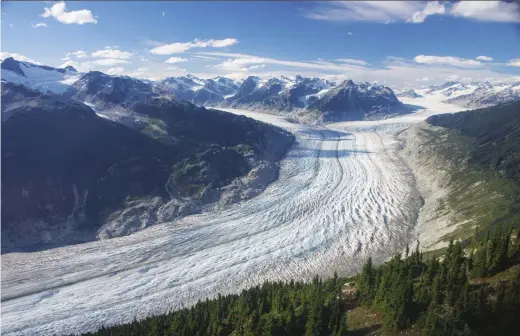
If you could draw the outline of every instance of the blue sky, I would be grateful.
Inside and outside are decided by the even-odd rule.
[[[375,81],[392,86],[421,86],[452,80],[520,80],[520,31],[518,24],[520,17],[516,4],[493,1],[465,1],[461,3],[411,1],[347,2],[165,2],[82,2],[2,2],[2,58],[9,56],[54,66],[74,65],[80,71],[98,70],[109,73],[156,79],[190,73],[204,77],[223,75],[235,78],[257,75],[263,77],[298,74],[336,79],[352,78],[356,81]]]

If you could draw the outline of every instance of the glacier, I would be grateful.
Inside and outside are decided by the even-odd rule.
[[[281,163],[280,176],[260,195],[250,200],[172,222],[160,224],[128,236],[63,247],[32,253],[10,253],[2,255],[2,331],[4,335],[47,335],[80,333],[94,330],[104,325],[118,324],[188,306],[219,293],[235,293],[268,280],[310,280],[314,275],[329,276],[336,270],[340,275],[350,275],[357,271],[369,255],[377,262],[382,262],[417,238],[415,223],[421,203],[412,173],[397,154],[400,145],[393,135],[433,114],[459,111],[458,107],[425,98],[402,98],[404,103],[425,106],[418,113],[376,121],[343,122],[324,125],[299,124],[280,116],[239,110],[223,109],[282,127],[295,133],[296,142]]]

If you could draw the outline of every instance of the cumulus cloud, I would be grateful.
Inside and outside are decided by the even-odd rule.
[[[187,62],[188,60],[187,58],[175,57],[169,57],[165,62],[165,63],[169,63],[171,64],[176,63]]]
[[[38,22],[40,23],[32,24],[33,29],[34,28],[45,27],[47,27],[47,24],[43,22]]]
[[[0,60],[5,60],[3,59],[11,57],[19,61],[32,63],[35,64],[41,64],[41,63],[25,56],[17,53],[5,52],[0,52]]]
[[[508,66],[519,67],[520,67],[520,58],[518,59],[512,59],[508,62]]]
[[[179,42],[168,44],[161,45],[154,48],[149,51],[154,54],[164,55],[168,55],[178,53],[182,53],[190,49],[195,48],[206,48],[208,47],[219,48],[231,46],[237,44],[239,41],[233,38],[225,38],[227,39],[217,40],[212,39],[208,40],[200,40],[196,39],[190,42],[184,42],[186,43]]]
[[[87,23],[97,23],[97,21],[90,10],[84,9],[76,11],[66,11],[66,6],[65,2],[60,2],[55,4],[50,8],[44,7],[44,13],[40,16],[47,18],[54,17],[58,21],[65,24],[79,24],[81,25]]]
[[[476,60],[487,61],[492,61],[493,59],[492,57],[486,56],[480,56],[476,57]]]
[[[508,22],[520,22],[519,9],[519,3],[515,1],[511,2],[497,1],[460,1],[453,6],[450,12],[451,15],[483,21]]]
[[[119,50],[108,46],[104,48],[106,49],[99,50],[92,53],[92,57],[108,58],[115,59],[128,59],[132,57],[134,53]]]
[[[477,60],[458,58],[460,57],[446,56],[439,56],[417,55],[414,59],[416,63],[425,64],[434,64],[445,65],[464,68],[469,68],[480,67],[484,64]]]

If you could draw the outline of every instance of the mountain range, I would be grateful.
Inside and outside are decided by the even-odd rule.
[[[170,77],[160,81],[150,81],[124,76],[113,76],[96,71],[81,73],[72,67],[56,68],[18,61],[12,58],[6,58],[2,63],[2,81],[22,85],[30,89],[42,92],[51,92],[87,104],[96,109],[98,113],[102,112],[113,117],[124,112],[134,103],[157,97],[168,97],[189,102],[199,106],[234,108],[283,114],[297,118],[304,122],[331,122],[345,120],[382,119],[399,114],[410,112],[410,108],[399,101],[399,97],[413,98],[434,97],[439,100],[467,108],[479,108],[520,99],[520,82],[510,84],[504,83],[492,84],[488,82],[465,83],[453,81],[421,88],[394,91],[386,86],[364,82],[355,83],[350,80],[334,82],[323,79],[298,76],[263,79],[251,75],[243,80],[234,80],[220,76],[208,79],[203,79],[189,74],[181,77]]]
[[[445,102],[467,108],[480,108],[515,101],[520,99],[520,82],[508,83],[497,83],[493,84],[489,82],[478,82],[466,83],[451,81],[440,85],[435,85],[420,89],[416,89],[414,92],[420,96],[433,96]],[[402,96],[411,92],[405,91],[398,94],[398,96]]]
[[[343,120],[357,120],[389,117],[397,114],[409,112],[405,105],[400,102],[390,88],[372,83],[355,83],[350,80],[337,83],[318,78],[309,78],[298,76],[291,78],[285,77],[266,79],[251,76],[242,81],[237,81],[220,76],[210,79],[202,79],[191,75],[167,78],[161,81],[147,81],[125,76],[113,76],[96,71],[81,74],[71,67],[61,69],[38,65],[7,58],[2,63],[2,80],[24,86],[30,89],[46,93],[52,93],[90,105],[98,112],[113,115],[128,110],[132,104],[159,97],[167,97],[192,103],[199,106],[226,107],[281,113],[296,117],[308,122],[327,122]]]
[[[109,76],[99,72],[92,72],[79,76],[74,69],[57,69],[7,60],[2,65],[2,201],[2,252],[18,250],[38,250],[56,246],[126,235],[154,224],[167,222],[184,216],[248,199],[257,195],[278,177],[279,162],[294,141],[293,135],[282,129],[242,116],[197,106],[187,101],[176,99],[161,89],[134,78]],[[78,78],[72,83],[66,82],[73,76]]]

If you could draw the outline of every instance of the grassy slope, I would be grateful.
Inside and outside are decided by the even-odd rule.
[[[422,155],[435,157],[435,166],[431,173],[446,177],[444,188],[449,190],[447,196],[437,199],[436,214],[440,216],[450,214],[449,226],[458,226],[451,232],[440,239],[448,242],[450,238],[465,239],[474,235],[476,227],[480,231],[484,231],[491,225],[507,225],[512,222],[517,225],[520,221],[520,102],[493,107],[460,113],[439,115],[428,118],[426,123],[417,125],[422,147],[427,149]]]

